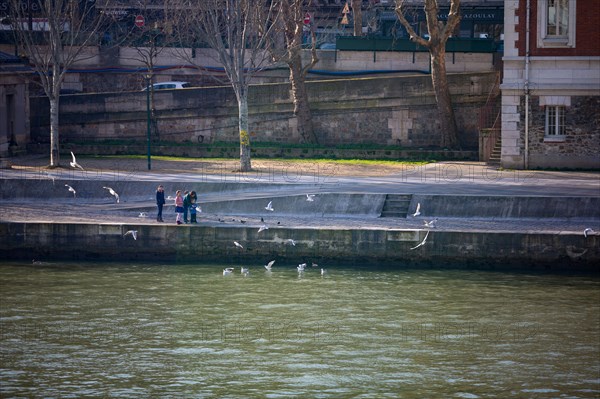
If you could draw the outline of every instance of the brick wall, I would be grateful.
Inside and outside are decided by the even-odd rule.
[[[538,0],[531,0],[530,7],[530,56],[600,56],[600,3],[595,0],[580,0],[577,3],[576,18],[576,44],[574,48],[539,48],[535,45],[537,41],[538,30],[537,23]],[[519,38],[516,43],[520,56],[525,56],[526,18],[526,0],[520,0],[516,14],[519,22],[516,28]]]

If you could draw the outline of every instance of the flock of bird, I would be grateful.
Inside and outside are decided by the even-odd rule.
[[[77,162],[75,154],[71,151],[72,159],[73,160],[69,163],[71,167],[80,169],[85,171],[85,169]],[[119,203],[120,201],[118,193],[112,188],[111,187],[103,186],[104,189],[108,190],[108,191],[111,195],[115,197],[116,203]],[[71,186],[67,184],[65,184],[69,192],[73,193],[73,196],[76,197],[76,190]]]
[[[425,220],[423,225],[428,229],[424,238],[419,244],[409,249],[414,250],[426,244],[431,229],[435,228],[439,218],[435,218],[429,221]],[[72,160],[70,166],[77,169],[85,170],[77,161],[74,153],[71,150]],[[115,198],[117,204],[120,200],[118,194],[112,187],[102,186]],[[137,230],[129,230],[124,234],[124,238],[128,236],[132,236],[134,240],[137,240]],[[415,211],[411,216],[416,217],[421,216],[421,204],[417,203]],[[592,228],[585,228],[583,234],[586,239],[589,235],[596,234]],[[269,201],[264,209],[273,213],[273,201]],[[310,202],[314,202],[315,194],[306,194],[306,201]],[[223,275],[233,274],[234,268],[227,268],[223,270]],[[258,228],[258,233],[268,230],[268,226],[265,223]],[[76,191],[72,186],[65,184],[69,192],[72,192],[74,197],[76,197]],[[299,273],[304,272],[306,265],[304,262],[297,267]],[[296,242],[292,239],[287,239],[285,242],[295,247]],[[270,261],[265,267],[270,272],[271,268],[275,261]],[[243,250],[245,248],[238,242],[234,240],[234,245],[238,248]],[[241,267],[242,274],[249,274],[249,269]],[[141,212],[139,217],[145,217],[145,213]],[[321,268],[322,276],[326,271]],[[312,266],[316,267],[317,265],[313,263]],[[263,218],[260,219],[264,222]]]
[[[222,271],[223,276],[226,276],[234,274],[236,268],[232,267],[227,267]],[[307,266],[307,263],[302,263],[297,266],[297,270],[299,275],[303,275],[304,272]],[[268,262],[264,267],[267,273],[272,272],[272,268],[276,260],[271,260],[273,261]],[[241,266],[240,270],[241,274],[247,277],[250,273],[250,268]],[[320,272],[321,276],[327,275],[327,270],[323,268],[320,268]],[[311,266],[314,268],[318,268],[318,264],[312,262]]]
[[[235,269],[234,267],[228,267],[222,270],[224,276],[233,274]],[[272,272],[272,267],[276,260],[271,260],[268,264],[264,266],[267,272]],[[304,272],[307,263],[302,263],[297,266],[298,273],[300,274]],[[296,246],[296,241],[290,238],[281,242],[284,244],[288,244],[292,246]],[[273,201],[269,201],[267,205],[263,208],[272,212],[274,211],[273,205]],[[306,194],[306,201],[310,202],[314,202],[315,194]],[[237,241],[233,241],[234,246],[240,250],[245,250],[244,246]],[[249,275],[249,268],[245,267],[241,267],[241,274],[246,276]],[[258,228],[258,233],[269,229],[267,225],[263,224]],[[324,275],[327,271],[321,267],[321,275]],[[312,267],[318,267],[318,264],[312,262]],[[261,222],[265,223],[264,222],[264,218],[261,217]],[[246,222],[242,220],[242,223]]]

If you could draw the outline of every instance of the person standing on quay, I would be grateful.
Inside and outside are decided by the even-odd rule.
[[[190,205],[190,195],[189,191],[186,190],[183,194],[183,219],[184,223],[188,224],[188,213]]]
[[[196,220],[197,212],[197,195],[195,191],[191,191],[189,194],[189,199],[188,199],[190,214],[190,223],[197,223],[197,218]]]
[[[162,213],[163,209],[163,205],[167,202],[165,202],[164,189],[162,185],[159,185],[156,192],[156,201],[158,210],[157,217],[157,221],[159,222],[163,222]]]
[[[182,224],[183,214],[184,209],[183,206],[183,198],[181,194],[181,190],[176,190],[175,204],[177,217],[176,215],[176,221],[177,225],[181,225]]]

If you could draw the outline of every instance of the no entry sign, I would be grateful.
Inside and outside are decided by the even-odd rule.
[[[145,20],[143,16],[141,15],[137,15],[134,22],[137,27],[143,27],[145,23]]]
[[[311,20],[311,17],[309,13],[306,13],[304,17],[304,20],[303,21],[305,25],[306,25],[310,24]]]

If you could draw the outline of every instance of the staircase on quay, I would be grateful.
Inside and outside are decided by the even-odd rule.
[[[412,199],[412,194],[387,194],[380,216],[381,217],[387,217],[406,218],[408,213],[410,204]]]

